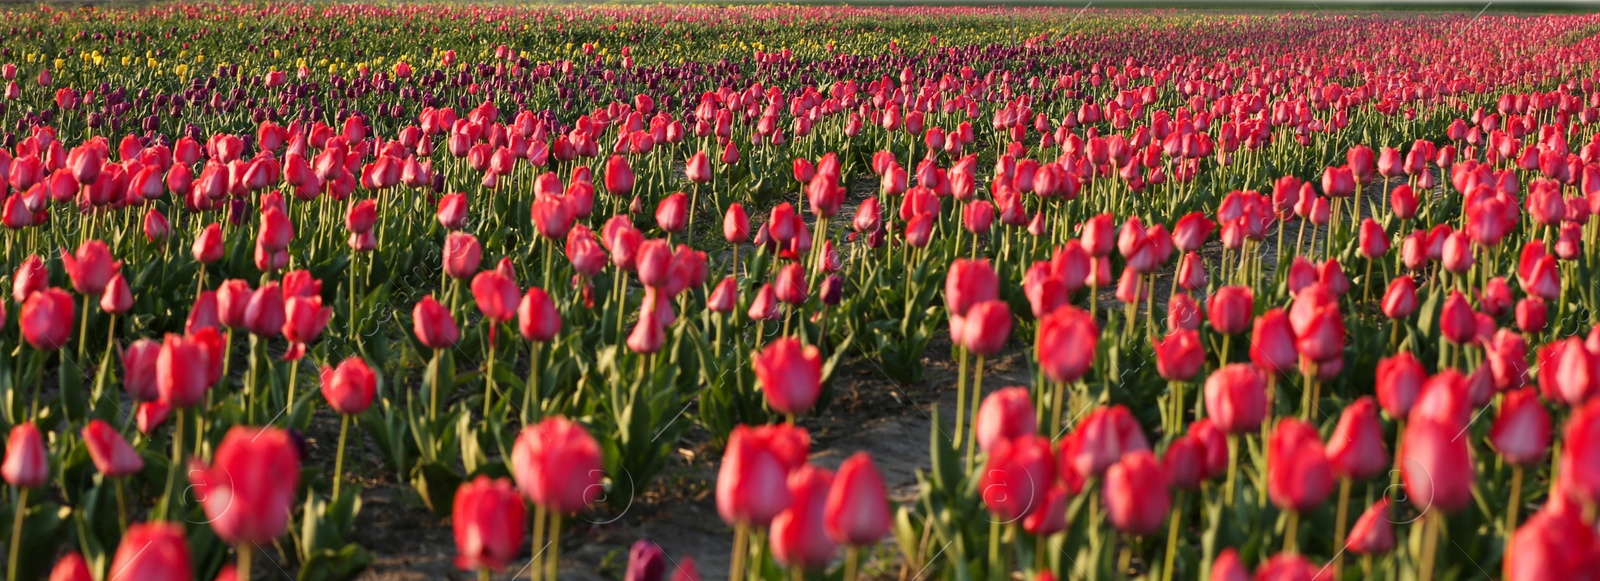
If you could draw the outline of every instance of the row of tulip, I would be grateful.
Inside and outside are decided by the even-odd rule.
[[[380,451],[377,462],[455,527],[459,567],[486,577],[529,554],[532,578],[558,578],[563,527],[585,512],[622,510],[661,470],[691,424],[725,446],[716,481],[717,511],[731,528],[730,579],[861,573],[881,540],[892,537],[903,572],[956,578],[1153,576],[1255,578],[1458,575],[1496,566],[1517,580],[1582,574],[1600,554],[1593,522],[1600,354],[1593,276],[1600,194],[1600,49],[1594,16],[1503,18],[1204,17],[1044,10],[646,7],[627,8],[173,4],[103,11],[28,10],[0,51],[5,92],[0,219],[12,273],[0,365],[0,420],[9,427],[3,476],[14,489],[7,578],[112,579],[248,578],[263,547],[305,579],[352,579],[372,560],[352,529],[361,505],[343,462],[351,432]],[[841,358],[867,359],[900,381],[917,381],[934,337],[949,337],[959,376],[953,428],[937,413],[915,502],[894,507],[870,456],[856,456],[833,471],[811,464],[805,418],[826,407]],[[311,464],[305,437],[319,415],[340,421],[332,468]],[[1033,382],[984,392],[988,361],[1020,352]],[[635,546],[629,577],[664,580],[659,549]],[[794,18],[788,47],[768,52],[767,21]],[[531,19],[550,37],[533,44],[502,23]],[[1466,23],[1508,49],[1440,33]],[[207,20],[276,36],[257,45]],[[998,23],[1029,33],[1024,43],[993,38]],[[1211,57],[1183,50],[1193,37],[1222,48]],[[354,62],[318,35],[349,36]],[[463,54],[484,37],[506,41],[473,57]],[[254,18],[307,20],[280,31]],[[672,45],[647,30],[686,30]],[[852,39],[820,44],[809,32]]]

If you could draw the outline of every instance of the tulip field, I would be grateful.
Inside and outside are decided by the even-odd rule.
[[[93,581],[483,579],[673,581],[1041,580],[1600,579],[1600,14],[1264,12],[998,7],[173,2],[119,6],[6,5],[0,29],[0,288],[0,433],[4,446],[0,534],[8,580]]]

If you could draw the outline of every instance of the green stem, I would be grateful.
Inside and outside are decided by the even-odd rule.
[[[545,547],[545,517],[546,513],[545,508],[536,504],[534,513],[532,546],[533,553],[528,567],[530,581],[540,581],[544,571],[543,563]]]
[[[336,503],[338,500],[341,486],[343,479],[342,465],[346,446],[347,436],[351,415],[342,415],[340,433],[336,450],[336,459],[334,469],[334,479],[332,491],[332,498]]]
[[[7,570],[7,579],[17,579],[18,561],[21,540],[21,536],[26,510],[26,504],[29,488],[19,488],[17,504],[13,521]]]
[[[251,566],[253,554],[252,547],[246,543],[240,543],[236,548],[238,555],[236,571],[236,579],[247,580],[251,579]]]
[[[969,468],[974,466],[977,447],[976,438],[976,424],[979,408],[979,403],[982,393],[984,355],[977,355],[970,410],[971,417],[968,427],[969,432],[966,443],[966,457]]]
[[[174,488],[177,484],[177,474],[182,463],[185,435],[185,423],[186,409],[178,408],[172,411],[175,418],[174,429],[171,436],[173,450],[163,497],[160,520],[168,520],[172,511],[173,495]]]
[[[560,537],[562,522],[562,515],[558,512],[550,512],[551,523],[550,528],[550,553],[545,563],[546,567],[546,576],[550,579],[554,580],[558,579],[560,547]]]
[[[1167,543],[1162,571],[1162,581],[1171,581],[1175,564],[1175,556],[1178,539],[1178,532],[1182,518],[1184,498],[1184,491],[1178,490],[1170,517]]]
[[[730,581],[742,581],[746,567],[745,560],[748,555],[748,525],[742,522],[736,525],[734,536],[734,547],[731,555],[729,577]],[[537,524],[535,530],[538,531]]]
[[[1523,477],[1523,468],[1519,465],[1512,465],[1512,481],[1508,500],[1505,533],[1508,545],[1518,525],[1518,515],[1521,504],[1521,492]],[[1510,554],[1508,546],[1507,554]]]

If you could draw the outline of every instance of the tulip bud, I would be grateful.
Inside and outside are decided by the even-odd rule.
[[[1240,434],[1257,430],[1266,415],[1266,402],[1265,383],[1257,368],[1252,365],[1235,363],[1226,365],[1212,373],[1206,382],[1204,397],[1208,416],[1217,428],[1228,434]]]
[[[376,385],[376,375],[362,358],[353,356],[344,360],[336,367],[324,366],[321,372],[321,393],[335,412],[345,415],[358,415],[369,407],[375,395]]]
[[[1108,519],[1114,528],[1119,531],[1136,535],[1149,535],[1158,531],[1167,518],[1171,503],[1168,478],[1161,466],[1149,451],[1138,451],[1124,456],[1106,471],[1103,487],[1103,495]]]
[[[986,452],[996,443],[1001,440],[1008,440],[1035,433],[1037,429],[1033,406],[1030,402],[1027,389],[1022,387],[1007,387],[996,391],[985,397],[979,409],[974,426],[979,449]]]
[[[190,556],[186,537],[182,527],[176,524],[156,522],[131,524],[123,535],[111,563],[110,571],[114,571],[116,578],[137,579],[155,581],[192,581]]]
[[[138,473],[144,466],[143,458],[133,448],[118,432],[103,420],[93,419],[82,429],[81,434],[91,459],[98,470],[107,477],[122,477]]]
[[[882,479],[867,453],[859,451],[841,464],[828,493],[824,510],[824,524],[828,536],[837,543],[855,546],[870,546],[890,532],[892,517],[886,489]]]
[[[0,473],[8,484],[20,488],[36,488],[46,485],[50,480],[49,465],[49,455],[45,448],[43,437],[33,423],[25,422],[16,425],[12,428],[7,439],[5,457],[0,469]]]
[[[452,506],[452,526],[458,554],[454,562],[460,570],[477,570],[500,571],[520,554],[526,525],[524,503],[507,479],[502,478],[494,479],[480,474],[476,479],[457,489]]]
[[[1342,479],[1363,480],[1376,476],[1389,466],[1383,431],[1377,415],[1377,406],[1370,396],[1363,396],[1345,408],[1334,431],[1330,436],[1326,447],[1327,457],[1335,473]]]
[[[1045,492],[1055,477],[1054,465],[1049,441],[1037,434],[1027,434],[1014,439],[997,441],[989,451],[978,486],[984,503],[993,516],[1004,522],[1013,522],[1023,518],[1040,508]]]
[[[300,468],[299,453],[288,432],[275,428],[253,428],[238,426],[229,430],[216,450],[210,467],[194,460],[188,476],[208,518],[208,523],[219,538],[230,544],[269,544],[285,532],[298,488]]]
[[[820,351],[814,346],[803,346],[799,341],[792,338],[780,338],[753,355],[752,362],[758,380],[771,408],[780,413],[793,416],[802,415],[810,410],[821,390],[822,372]]]

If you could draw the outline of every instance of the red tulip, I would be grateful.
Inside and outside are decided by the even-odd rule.
[[[1575,337],[1547,344],[1539,350],[1539,383],[1545,397],[1576,407],[1593,398],[1600,390],[1600,358],[1591,353],[1583,341]]]
[[[1008,303],[1000,300],[989,300],[973,305],[966,316],[952,315],[952,328],[955,320],[962,320],[958,342],[969,351],[980,356],[993,356],[1001,351],[1009,337],[1012,325],[1012,319]]]
[[[1037,340],[1039,363],[1049,380],[1063,383],[1076,381],[1086,373],[1093,362],[1100,334],[1098,327],[1090,314],[1075,307],[1065,306],[1057,309],[1040,321]]]
[[[659,202],[655,214],[656,222],[663,230],[673,233],[682,233],[688,226],[688,196],[681,191],[667,196]]]
[[[186,536],[181,526],[171,523],[137,523],[129,526],[122,538],[111,563],[112,581],[137,579],[143,581],[193,581],[190,557]]]
[[[1322,189],[1325,196],[1332,198],[1352,196],[1355,192],[1356,188],[1355,178],[1349,166],[1325,167],[1321,180]]]
[[[836,550],[836,544],[828,535],[824,522],[828,496],[833,477],[828,471],[808,465],[803,465],[790,473],[786,482],[792,502],[772,520],[769,540],[774,558],[780,565],[797,569],[821,569],[826,567]]]
[[[703,184],[711,182],[714,176],[711,169],[708,157],[704,151],[698,151],[686,161],[685,170],[686,177],[691,181],[698,184]]]
[[[1220,287],[1208,301],[1207,312],[1209,321],[1218,332],[1226,334],[1240,334],[1249,330],[1253,313],[1253,295],[1249,287],[1233,286]]]
[[[1170,381],[1187,381],[1204,367],[1205,359],[1204,349],[1200,342],[1198,332],[1191,330],[1178,330],[1169,334],[1166,338],[1159,341],[1152,340],[1158,372],[1162,377]]]
[[[377,218],[377,209],[375,200],[368,199],[355,202],[350,206],[346,216],[346,229],[353,233],[362,233],[370,231],[375,225]]]
[[[1321,364],[1341,357],[1344,348],[1345,330],[1341,313],[1335,308],[1320,309],[1308,319],[1308,323],[1297,333],[1296,350],[1307,360]]]
[[[733,276],[730,275],[718,283],[707,300],[706,307],[710,311],[723,314],[731,313],[738,303],[738,286]]]
[[[1040,506],[1029,514],[1023,519],[1023,529],[1029,534],[1040,537],[1047,537],[1065,530],[1067,525],[1066,516],[1069,501],[1074,494],[1067,485],[1057,483],[1044,492]],[[1047,571],[1041,575],[1048,575]]]
[[[322,300],[320,296],[307,297],[298,296],[288,299],[285,308],[285,320],[282,326],[282,332],[285,338],[292,343],[302,345],[312,342],[320,335],[333,315],[333,309],[322,306]]]
[[[517,310],[518,326],[519,331],[525,339],[538,342],[549,342],[560,332],[561,320],[553,302],[545,291],[536,287],[530,287],[519,303]]]
[[[777,299],[787,304],[794,306],[803,305],[809,297],[809,287],[804,266],[797,262],[792,262],[780,267],[772,285]]]
[[[1126,408],[1120,405],[1099,407],[1088,413],[1062,442],[1060,465],[1062,473],[1072,472],[1085,477],[1100,477],[1110,465],[1131,453],[1150,450],[1149,445],[1138,422]]]
[[[750,241],[750,226],[749,217],[740,203],[734,203],[729,206],[724,216],[723,229],[725,240],[732,244],[742,244]]]
[[[345,415],[358,415],[367,409],[373,401],[376,389],[376,375],[362,358],[355,356],[344,359],[337,367],[324,366],[321,371],[321,393],[335,412]]]
[[[765,527],[792,502],[786,482],[789,473],[804,463],[810,443],[809,436],[803,428],[785,425],[750,426],[738,424],[731,433],[716,480],[716,499],[719,515],[727,524],[742,524],[758,527]]]
[[[1257,368],[1249,364],[1235,363],[1226,365],[1212,373],[1206,380],[1204,398],[1208,416],[1217,428],[1228,434],[1239,434],[1256,431],[1267,414],[1266,403],[1265,382]]]
[[[471,291],[478,308],[487,319],[499,323],[508,322],[515,317],[521,294],[514,280],[502,273],[492,270],[486,270],[474,275],[471,285]]]
[[[150,435],[170,416],[171,407],[159,401],[146,401],[139,403],[135,414],[136,424],[141,434]]]
[[[258,545],[269,544],[286,531],[298,488],[300,465],[299,453],[288,432],[275,428],[255,428],[236,426],[228,431],[216,451],[209,467],[196,460],[191,463],[189,480],[207,515],[209,524],[218,537],[230,544],[250,543]]]
[[[1285,418],[1278,422],[1272,432],[1268,448],[1268,495],[1273,504],[1284,510],[1303,512],[1310,511],[1323,502],[1333,489],[1333,470],[1315,428],[1295,418]]]
[[[534,503],[558,514],[573,514],[594,503],[600,496],[603,471],[599,445],[583,427],[560,416],[550,416],[536,425],[523,429],[513,448],[511,463],[517,486]]]
[[[1416,285],[1414,280],[1408,275],[1403,275],[1392,280],[1382,299],[1382,310],[1386,317],[1395,320],[1408,318],[1417,309]]]
[[[1419,396],[1411,411],[1408,421],[1420,418],[1429,418],[1450,424],[1464,424],[1471,420],[1471,406],[1465,378],[1460,372],[1452,368],[1446,368],[1423,383]]]
[[[1027,516],[1041,507],[1046,491],[1055,478],[1055,469],[1049,440],[1035,434],[1026,434],[1013,439],[996,441],[989,451],[978,486],[985,505],[994,516],[1004,522],[1014,522]]]
[[[200,403],[210,383],[208,368],[212,365],[207,346],[196,337],[167,334],[155,363],[157,388],[163,405],[179,408],[190,408]]]
[[[635,185],[635,176],[625,157],[618,155],[613,155],[607,161],[604,172],[604,186],[610,194],[619,196],[631,193]]]
[[[1373,150],[1365,145],[1358,144],[1347,151],[1347,159],[1348,167],[1358,183],[1364,185],[1373,181],[1374,175],[1375,156]]]
[[[294,227],[287,215],[277,206],[269,206],[261,213],[261,224],[257,239],[257,246],[274,252],[286,250],[294,235]]]
[[[19,304],[24,303],[30,295],[37,291],[43,290],[49,286],[49,273],[42,258],[36,255],[29,255],[17,268],[13,277],[13,288],[12,299]]]
[[[1563,430],[1560,453],[1556,469],[1560,489],[1573,500],[1585,505],[1593,505],[1600,501],[1600,444],[1600,409],[1600,403],[1592,401],[1579,407],[1572,413]]]
[[[75,551],[68,553],[59,560],[53,568],[49,577],[49,581],[94,581],[84,556]]]
[[[1182,288],[1192,292],[1205,288],[1208,281],[1208,276],[1202,259],[1197,251],[1190,251],[1181,258],[1175,282]]]
[[[93,419],[80,431],[91,459],[98,470],[107,477],[120,477],[134,474],[142,470],[144,463],[143,459],[117,431],[103,420]]]
[[[952,316],[964,316],[975,305],[982,302],[997,299],[999,294],[997,275],[987,260],[970,260],[957,258],[951,265],[945,281],[945,302]]]
[[[142,224],[143,233],[149,242],[165,242],[171,233],[170,223],[162,213],[154,207],[150,207],[146,212]]]
[[[127,283],[120,273],[113,276],[106,286],[100,298],[99,304],[102,310],[108,314],[117,315],[125,313],[133,306],[133,298]]]
[[[1179,219],[1172,232],[1173,245],[1179,250],[1186,252],[1195,252],[1202,248],[1215,228],[1215,224],[1201,212],[1193,212]]]
[[[285,300],[279,284],[275,282],[267,282],[253,292],[245,309],[244,326],[251,334],[264,338],[273,338],[280,334],[287,317]]]
[[[63,249],[61,253],[63,268],[71,279],[74,289],[80,294],[86,296],[97,296],[101,294],[114,275],[119,271],[122,263],[114,260],[104,242],[97,240],[89,240],[80,245],[75,254],[69,254]]]
[[[1469,272],[1475,261],[1472,249],[1472,241],[1464,232],[1444,233],[1441,254],[1439,258],[1445,270],[1459,275]],[[1433,252],[1430,246],[1430,257]]]
[[[1407,497],[1424,513],[1435,508],[1447,513],[1459,511],[1472,501],[1471,491],[1475,476],[1468,439],[1459,437],[1462,426],[1428,417],[1410,419],[1402,438],[1399,450],[1401,475]]]
[[[441,196],[436,213],[436,218],[443,228],[454,231],[463,229],[466,225],[469,207],[466,195],[462,193],[452,193]]]
[[[1283,373],[1293,369],[1299,360],[1295,345],[1294,332],[1287,316],[1281,308],[1272,308],[1255,319],[1252,328],[1250,350],[1250,358],[1260,369],[1270,373]]]
[[[1114,217],[1110,214],[1102,214],[1091,218],[1082,224],[1081,243],[1085,251],[1095,257],[1106,257],[1115,247],[1115,230]]]
[[[1370,396],[1362,396],[1345,408],[1334,431],[1330,436],[1326,449],[1327,457],[1338,477],[1356,480],[1364,480],[1376,476],[1389,466],[1388,454],[1385,448],[1383,430],[1377,414],[1377,406]]]
[[[23,337],[31,346],[42,351],[50,351],[58,349],[66,344],[71,335],[75,317],[72,298],[68,293],[56,288],[47,288],[29,294],[23,303],[18,320]]]
[[[1517,530],[1506,545],[1515,547],[1515,551],[1508,551],[1504,561],[1503,574],[1506,581],[1531,581],[1551,579],[1582,579],[1592,577],[1596,569],[1600,567],[1600,539],[1593,526],[1571,511],[1553,510],[1548,506],[1539,511]]]
[[[436,301],[431,294],[418,301],[413,310],[413,330],[416,337],[425,347],[433,349],[443,349],[453,346],[459,339],[460,332],[453,318],[447,309]]]
[[[1409,220],[1415,217],[1419,206],[1419,198],[1410,185],[1401,183],[1388,193],[1391,207],[1395,216],[1403,220]]]
[[[485,475],[479,475],[476,479],[456,490],[452,508],[452,527],[458,554],[454,562],[460,570],[477,570],[500,571],[520,554],[526,525],[524,504],[509,480],[502,478],[492,479]]]
[[[1199,307],[1189,295],[1180,293],[1172,296],[1168,302],[1167,327],[1170,331],[1184,330],[1196,331],[1200,329],[1202,318]]]
[[[814,346],[802,345],[798,340],[786,337],[777,339],[752,356],[754,371],[771,408],[780,413],[793,416],[803,415],[811,409],[820,393],[822,378],[822,362],[820,351]]]
[[[1453,343],[1460,345],[1468,343],[1476,336],[1476,321],[1473,310],[1463,295],[1458,291],[1453,290],[1446,300],[1440,314],[1439,325],[1444,337]]]
[[[893,522],[884,482],[867,453],[859,451],[841,464],[828,493],[824,510],[824,523],[828,536],[837,543],[855,546],[870,546],[889,533]]]
[[[1114,528],[1119,531],[1136,535],[1149,535],[1157,532],[1166,521],[1171,505],[1171,500],[1168,490],[1169,482],[1163,468],[1148,450],[1134,452],[1123,457],[1106,471],[1103,489],[1103,497],[1108,519]]]
[[[1177,437],[1169,445],[1162,459],[1163,467],[1174,487],[1186,490],[1197,490],[1206,476],[1205,455],[1205,445],[1192,433]]]
[[[1209,581],[1251,581],[1250,571],[1240,562],[1235,547],[1226,547],[1213,562]]]
[[[218,323],[232,329],[241,329],[245,327],[245,316],[247,307],[253,295],[253,291],[247,281],[238,279],[230,279],[222,282],[216,291],[216,306]]]
[[[1491,429],[1490,440],[1501,457],[1511,464],[1526,466],[1541,462],[1550,443],[1551,433],[1551,419],[1533,388],[1521,388],[1506,392],[1501,403],[1499,413]]]
[[[1384,496],[1371,506],[1358,518],[1349,534],[1345,547],[1355,555],[1376,555],[1386,553],[1393,549],[1395,543],[1389,497]]]
[[[473,235],[463,232],[451,232],[446,238],[443,249],[443,268],[450,277],[461,280],[469,279],[477,272],[482,256],[482,250],[478,241]]]
[[[987,452],[998,441],[1012,439],[1034,433],[1037,429],[1035,413],[1026,387],[1007,387],[996,391],[985,397],[979,409],[974,428],[979,449]]]
[[[1254,581],[1313,581],[1319,577],[1319,567],[1312,564],[1298,554],[1286,553],[1280,553],[1269,558],[1258,567],[1254,577]]]
[[[1377,369],[1375,389],[1380,406],[1393,418],[1402,419],[1408,417],[1426,379],[1426,374],[1420,362],[1408,351],[1402,351],[1393,356],[1380,359]]]
[[[1518,329],[1530,334],[1536,334],[1544,331],[1548,322],[1547,306],[1545,301],[1538,297],[1527,297],[1517,303],[1515,310],[1515,318]]]
[[[123,388],[134,401],[153,401],[159,398],[156,376],[156,362],[162,346],[161,342],[146,338],[136,340],[120,353],[123,366]]]
[[[1372,218],[1368,217],[1362,221],[1359,232],[1359,249],[1363,256],[1369,259],[1376,259],[1387,253],[1390,247],[1390,240],[1382,225]]]
[[[0,473],[8,484],[20,488],[37,488],[45,485],[50,481],[49,464],[49,456],[40,432],[30,421],[13,426],[7,439],[5,457],[0,469]]]
[[[549,240],[561,240],[570,232],[574,224],[574,213],[567,200],[553,195],[537,196],[530,206],[530,218],[540,235]]]

